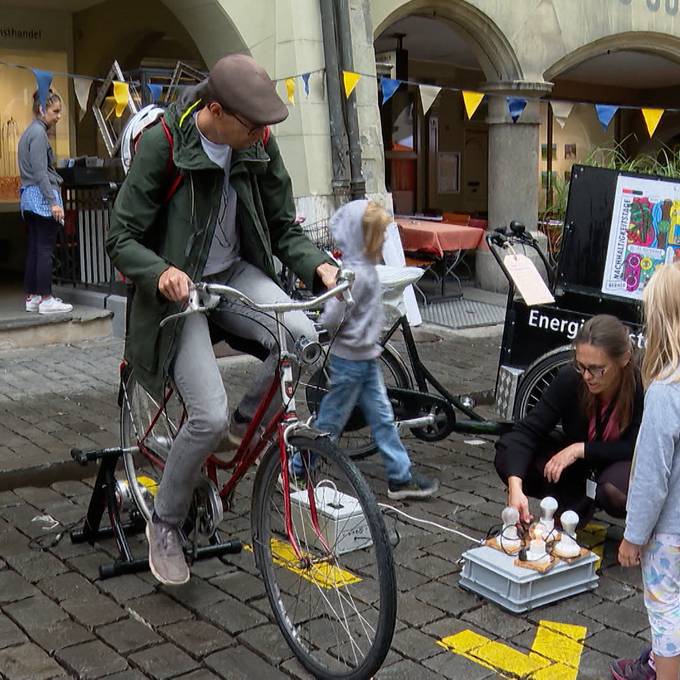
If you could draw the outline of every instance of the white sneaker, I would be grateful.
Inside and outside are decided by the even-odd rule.
[[[60,299],[55,297],[50,297],[40,302],[38,309],[38,314],[52,314],[67,313],[72,311],[73,307],[71,304],[65,303]]]
[[[25,300],[25,308],[26,312],[38,312],[40,303],[43,296],[37,295],[30,295]]]

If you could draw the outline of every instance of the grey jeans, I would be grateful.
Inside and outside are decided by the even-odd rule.
[[[186,518],[195,486],[199,479],[203,462],[220,441],[228,425],[228,408],[226,392],[216,361],[210,337],[208,319],[202,314],[194,314],[185,320],[173,366],[173,381],[186,407],[188,417],[173,443],[155,500],[155,512],[164,521],[178,525]],[[271,384],[278,359],[278,339],[275,317],[249,309],[239,303],[225,303],[211,313],[210,321],[234,335],[259,342],[269,350],[269,354],[238,406],[240,413],[251,419],[261,399]],[[284,302],[290,299],[280,287],[261,271],[244,261],[238,261],[223,273],[208,277],[210,281],[229,285],[239,290],[256,302]],[[316,340],[314,325],[303,312],[297,311],[284,314],[284,324],[289,332],[290,349],[301,336]]]

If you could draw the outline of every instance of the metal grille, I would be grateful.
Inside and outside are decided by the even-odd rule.
[[[61,283],[96,285],[108,285],[114,280],[114,271],[105,249],[105,239],[109,224],[109,203],[105,200],[109,187],[66,188],[64,192],[65,224],[60,233],[55,251],[55,280]]]
[[[505,318],[505,308],[481,302],[474,301],[462,298],[454,300],[434,303],[421,307],[421,314],[425,322],[457,329],[478,327],[503,323]]]
[[[301,227],[306,236],[321,250],[325,250],[332,251],[336,249],[335,244],[331,236],[329,228],[328,220],[321,220],[311,224],[302,224]]]

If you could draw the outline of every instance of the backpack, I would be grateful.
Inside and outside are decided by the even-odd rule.
[[[174,142],[172,133],[164,118],[165,109],[154,104],[149,104],[131,117],[124,129],[121,139],[121,158],[124,171],[127,175],[143,133],[148,129],[159,123],[162,127],[165,136],[168,142],[168,155],[167,164],[168,188],[164,197],[164,205],[168,203],[176,192],[183,181],[183,175],[174,164],[173,155],[173,148]],[[263,137],[263,143],[266,147],[270,137],[270,128],[266,126]]]
[[[164,118],[165,111],[162,107],[152,104],[143,108],[131,117],[124,129],[121,139],[121,160],[126,176],[132,163],[142,136],[146,130],[160,123],[168,143],[168,153],[167,166],[168,186],[162,203],[167,204],[175,193],[181,184],[183,176],[175,166],[172,153],[174,141],[172,134]]]

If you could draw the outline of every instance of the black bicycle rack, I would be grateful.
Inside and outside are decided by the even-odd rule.
[[[136,573],[149,570],[148,559],[135,558],[126,535],[140,533],[145,529],[146,523],[140,512],[131,513],[133,518],[130,522],[124,523],[120,515],[120,502],[116,495],[116,483],[115,471],[119,460],[125,451],[119,447],[85,451],[78,449],[71,449],[71,456],[78,463],[84,466],[92,462],[99,462],[99,469],[84,523],[81,529],[73,529],[70,533],[71,542],[76,544],[87,542],[92,545],[98,540],[111,538],[115,539],[119,552],[119,558],[110,563],[100,565],[99,570],[100,578],[105,579],[124,574]],[[209,546],[203,546],[187,552],[187,556],[193,561],[242,552],[241,540],[235,539],[222,542],[216,531]],[[105,511],[108,511],[110,526],[100,526]]]

